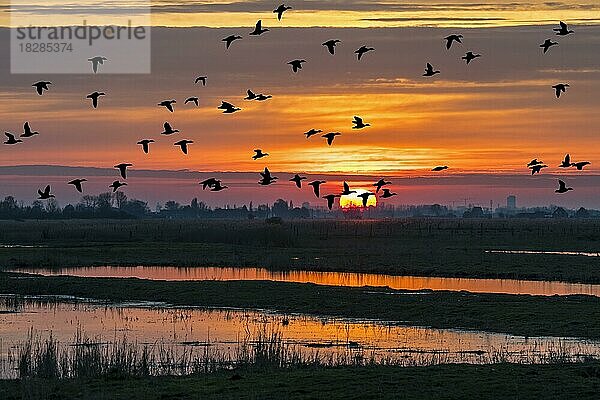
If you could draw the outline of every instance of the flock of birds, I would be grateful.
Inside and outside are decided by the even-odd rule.
[[[373,184],[375,192],[363,191],[359,192],[350,189],[348,183],[344,181],[341,193],[321,195],[320,187],[327,181],[317,180],[307,183],[312,187],[315,197],[326,199],[328,208],[332,209],[336,198],[354,194],[362,199],[362,205],[366,208],[369,198],[382,192],[380,198],[386,199],[398,195],[383,187],[392,184],[383,178]],[[7,139],[3,144],[14,145],[23,142],[22,138],[30,138],[40,133],[32,130],[29,122],[24,122],[24,131],[19,137],[9,132],[5,132]],[[320,129],[313,128],[304,133],[307,139],[319,134],[330,147],[341,132],[324,132]],[[200,182],[203,190],[208,189],[212,192],[219,192],[228,188],[222,181],[213,177]],[[278,179],[266,166],[260,174],[261,178],[258,184],[265,186],[275,183]],[[591,163],[587,161],[572,162],[568,153],[559,168],[575,167],[579,171]],[[244,101],[267,101],[273,96],[248,90]],[[242,109],[227,101],[223,101],[217,108],[225,114],[232,114]],[[450,50],[454,43],[462,44],[463,34],[453,34],[444,38],[446,49]],[[549,166],[535,159],[527,164],[533,176]],[[109,60],[105,57],[97,56],[87,59],[92,65],[93,72],[97,73],[100,66]],[[338,39],[329,39],[322,44],[331,55],[336,55],[336,46],[342,41]],[[51,81],[40,81],[33,84],[38,95],[42,95],[50,89]],[[359,130],[371,127],[360,116],[354,116],[352,120],[352,129]],[[95,110],[99,105],[99,99],[107,93],[95,91],[85,97],[91,100],[91,105]],[[307,61],[302,58],[288,61],[293,73],[298,73]],[[423,77],[432,77],[442,72],[427,61]],[[359,62],[365,54],[375,51],[375,48],[363,45],[354,52]],[[184,139],[174,143],[186,156],[190,145],[194,143],[192,140]],[[250,36],[260,36],[270,30],[262,26],[262,20],[258,20]],[[559,37],[574,33],[562,20],[559,28],[553,29]],[[163,107],[171,113],[175,111],[176,99],[160,101],[157,106]],[[127,180],[127,168],[134,166],[129,163],[120,163],[115,166],[123,180]],[[293,8],[281,3],[273,12],[280,22],[284,13]],[[83,194],[83,183],[87,181],[84,177],[67,182],[79,192]],[[233,43],[244,38],[239,35],[231,35],[222,39],[228,51]],[[558,99],[570,86],[564,82],[552,86]],[[150,144],[156,141],[148,138],[137,141],[146,155],[150,152]],[[169,122],[165,122],[161,134],[167,136],[179,133],[179,130],[173,128]],[[43,191],[38,189],[39,199],[47,199],[55,197],[51,192],[51,188],[48,184]],[[307,177],[295,174],[289,181],[294,183],[297,188],[302,189],[302,183]],[[468,51],[462,58],[468,64],[483,55]],[[559,44],[547,38],[540,46],[545,54],[551,47]],[[253,160],[258,160],[270,155],[261,149],[254,149]],[[574,189],[566,186],[565,181],[559,180],[559,187],[555,193],[565,193]],[[115,180],[109,187],[115,192],[128,183]],[[198,76],[193,83],[206,86],[208,76]],[[183,104],[193,103],[196,107],[200,104],[198,97],[188,97]],[[447,165],[434,167],[431,171],[440,172],[449,168]]]

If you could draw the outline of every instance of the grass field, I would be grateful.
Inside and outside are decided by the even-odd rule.
[[[269,224],[262,221],[208,221],[148,220],[116,221],[91,220],[47,221],[0,221],[0,244],[43,246],[38,248],[0,248],[0,267],[56,267],[106,265],[146,265],[263,267],[277,270],[304,269],[323,271],[345,271],[427,276],[503,278],[600,283],[599,257],[557,255],[489,254],[485,249],[600,252],[600,220],[524,220],[404,219],[384,221],[299,221]]]
[[[23,279],[19,275],[2,273],[0,277],[0,293],[13,293],[27,295],[70,295],[109,301],[142,300],[160,301],[181,306],[231,307],[268,309],[289,313],[304,313],[318,315],[402,321],[406,325],[430,326],[436,328],[463,328],[508,333],[527,336],[567,336],[600,339],[600,298],[589,296],[544,296],[481,294],[462,292],[432,292],[427,295],[408,295],[412,292],[390,290],[386,288],[352,288],[293,283],[254,281],[191,281],[175,282],[109,278],[47,277],[31,277]]]
[[[236,372],[241,379],[231,380],[234,372],[185,377],[169,377],[130,379],[124,380],[117,377],[110,379],[42,380],[0,381],[0,398],[7,400],[52,399],[130,400],[145,399],[306,399],[365,399],[370,398],[393,399],[547,399],[597,399],[600,392],[600,365],[596,363],[583,364],[525,365],[502,364],[481,366],[465,365],[451,365],[403,368],[379,366],[375,367],[277,370]]]

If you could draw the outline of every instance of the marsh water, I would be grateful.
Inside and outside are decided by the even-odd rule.
[[[529,338],[491,333],[406,326],[381,321],[329,318],[298,315],[284,315],[266,311],[227,309],[177,308],[154,303],[105,304],[85,299],[33,297],[20,298],[16,303],[12,297],[4,297],[0,304],[0,361],[2,377],[15,376],[14,364],[15,356],[28,337],[42,342],[51,336],[65,349],[82,343],[81,338],[85,336],[87,345],[106,346],[124,339],[136,345],[166,346],[178,353],[186,351],[217,354],[223,359],[235,359],[243,346],[251,346],[261,333],[277,333],[288,348],[304,357],[322,357],[339,360],[354,360],[358,357],[406,365],[461,362],[484,363],[503,361],[522,362],[546,362],[559,355],[574,358],[600,355],[600,342],[563,338]]]
[[[484,279],[406,276],[339,272],[325,272],[294,270],[290,271],[273,271],[262,268],[180,267],[154,267],[142,266],[138,267],[103,266],[99,267],[85,267],[54,269],[19,269],[14,272],[32,273],[44,275],[68,275],[82,277],[108,277],[174,281],[207,280],[227,281],[232,280],[263,280],[281,282],[310,283],[325,285],[353,287],[386,287],[397,290],[431,290],[464,291],[483,293],[521,294],[550,296],[555,295],[590,295],[600,297],[600,285],[571,283],[551,281],[534,281],[503,279]]]

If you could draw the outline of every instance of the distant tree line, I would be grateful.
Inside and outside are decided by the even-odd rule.
[[[158,204],[153,212],[145,201],[130,199],[122,192],[111,193],[107,192],[95,196],[85,194],[77,204],[67,204],[63,209],[54,198],[44,201],[36,200],[30,205],[26,205],[11,196],[7,196],[0,203],[0,219],[119,219],[142,218],[195,219],[264,219],[273,217],[286,218],[308,218],[312,216],[307,208],[295,208],[282,199],[277,200],[273,206],[264,204],[254,208],[253,204],[221,208],[212,208],[195,198],[187,206],[174,201],[167,201],[164,205]]]
[[[383,204],[365,209],[355,208],[328,210],[324,207],[311,207],[306,203],[301,207],[296,207],[291,203],[279,198],[273,205],[263,204],[254,207],[252,203],[238,207],[237,205],[212,208],[195,198],[188,204],[181,204],[175,201],[168,201],[163,205],[158,203],[153,211],[145,201],[130,199],[122,192],[111,193],[107,192],[96,196],[84,195],[76,205],[68,204],[62,209],[54,198],[44,201],[36,200],[30,205],[26,205],[9,195],[0,201],[0,219],[125,219],[154,218],[177,219],[294,219],[325,218],[344,219],[422,217],[453,218],[457,217],[474,218],[600,218],[600,211],[581,208],[569,211],[555,206],[524,209],[512,214],[504,214],[498,210],[493,213],[489,210],[478,206],[474,206],[460,213],[439,204],[396,206]]]
[[[54,198],[44,201],[36,200],[30,205],[26,205],[17,201],[14,197],[10,196],[5,197],[0,203],[0,219],[61,219],[80,218],[84,219],[93,218],[140,218],[149,215],[150,210],[146,202],[134,199],[130,200],[124,193],[120,192],[113,193],[107,192],[96,196],[88,195],[83,196],[80,201],[76,205],[68,204],[62,209]]]

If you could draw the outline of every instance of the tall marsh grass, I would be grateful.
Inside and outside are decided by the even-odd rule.
[[[158,342],[152,344],[132,342],[125,336],[110,342],[93,341],[78,329],[72,343],[66,344],[59,343],[51,334],[44,340],[30,331],[27,338],[18,346],[16,351],[10,352],[2,367],[5,377],[16,378],[41,378],[52,379],[109,377],[118,378],[174,375],[179,376],[211,373],[224,370],[268,370],[292,368],[319,368],[343,366],[360,366],[391,365],[404,367],[427,366],[460,362],[481,364],[502,363],[543,364],[558,364],[598,360],[598,355],[585,354],[574,347],[560,344],[542,349],[534,349],[514,354],[503,348],[489,352],[465,352],[457,360],[457,355],[442,351],[421,351],[402,349],[395,355],[378,356],[374,351],[350,343],[336,345],[337,351],[321,352],[320,346],[309,352],[295,344],[287,344],[280,333],[265,329],[234,344],[231,351],[220,350],[208,343],[196,346]]]

